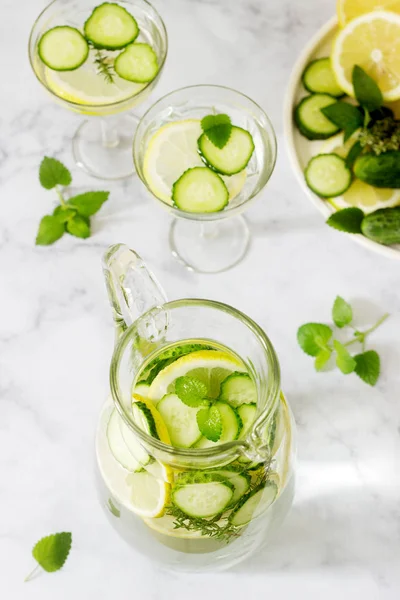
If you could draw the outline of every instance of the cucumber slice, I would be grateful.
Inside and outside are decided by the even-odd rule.
[[[243,426],[241,432],[241,438],[248,432],[252,425],[256,417],[257,412],[257,408],[256,404],[243,404],[238,407],[237,411],[242,421]]]
[[[44,64],[52,70],[61,71],[70,71],[79,68],[87,59],[89,52],[89,47],[87,42],[83,36],[77,29],[67,26],[59,26],[51,29],[42,35],[38,43],[38,53],[39,57]]]
[[[163,418],[169,433],[172,445],[176,447],[189,448],[199,440],[202,436],[197,424],[196,416],[199,409],[185,405],[176,394],[167,394],[157,403],[157,408]]]
[[[338,101],[331,96],[326,94],[315,94],[306,97],[299,103],[294,112],[294,119],[302,135],[311,140],[322,139],[326,139],[337,133],[340,129],[327,118],[321,111],[321,109]]]
[[[141,382],[134,387],[134,394],[142,396],[146,398],[148,397],[148,391],[150,387],[149,383]]]
[[[129,450],[124,440],[122,433],[121,425],[123,422],[117,411],[114,409],[111,414],[107,428],[107,437],[110,450],[116,461],[123,467],[129,471],[133,472],[139,470],[141,467],[140,463]]]
[[[238,372],[234,372],[223,381],[221,385],[220,400],[227,402],[234,407],[238,407],[244,404],[257,403],[257,392],[255,384],[248,373]]]
[[[241,432],[242,426],[242,421],[237,411],[225,402],[217,401],[214,406],[218,408],[221,416],[222,426],[222,433],[218,442],[214,442],[202,436],[195,446],[197,448],[202,448],[213,447],[219,444],[236,440]]]
[[[133,419],[138,426],[145,432],[149,435],[159,440],[159,437],[155,421],[153,416],[151,412],[144,402],[136,401],[132,403],[132,413]]]
[[[251,480],[251,476],[247,473],[234,467],[225,467],[224,469],[220,469],[215,472],[225,478],[233,484],[234,488],[232,499],[230,505],[231,506],[235,505],[240,499],[243,495],[247,493],[250,487]]]
[[[229,139],[225,146],[221,149],[214,145],[204,133],[198,138],[198,151],[203,161],[213,170],[224,175],[232,175],[240,172],[246,167],[250,160],[255,147],[253,139],[250,133],[246,130],[236,126],[232,126],[231,134]]]
[[[350,186],[352,182],[352,172],[346,165],[345,159],[333,153],[334,154],[321,154],[314,157],[309,161],[305,171],[305,177],[308,187],[319,196],[323,198],[331,198],[342,195]]]
[[[151,457],[144,449],[140,444],[135,435],[123,421],[120,417],[120,428],[123,440],[131,455],[137,460],[138,466],[133,470],[138,471],[150,463],[152,459]]]
[[[187,212],[198,213],[207,213],[218,212],[222,210],[227,206],[229,199],[229,192],[224,182],[219,175],[212,170],[206,167],[196,167],[186,170],[180,178],[173,184],[172,191],[172,199],[177,208]]]
[[[114,61],[114,68],[116,73],[122,78],[129,81],[139,83],[146,83],[152,81],[157,74],[159,69],[157,56],[153,49],[148,44],[142,43],[136,43],[128,46]]]
[[[124,8],[118,4],[106,2],[96,7],[84,24],[84,32],[86,37],[96,48],[103,49],[114,50],[121,49],[134,41],[139,34],[139,28],[137,23],[133,16]]]
[[[204,350],[214,350],[211,346],[200,344],[182,344],[182,345],[164,350],[155,357],[140,374],[140,382],[145,382],[150,385],[157,375],[162,369],[170,364],[180,357],[195,351]]]
[[[195,473],[185,473],[179,477],[172,490],[172,503],[186,514],[196,518],[206,518],[215,516],[222,513],[231,503],[234,491],[234,485],[229,481],[217,473],[193,472]]]
[[[275,483],[271,482],[267,482],[264,486],[256,488],[241,499],[236,507],[229,517],[229,522],[233,525],[239,527],[246,525],[253,519],[257,517],[266,510],[267,510],[274,501],[277,495],[278,489]]]
[[[331,59],[327,57],[316,59],[309,63],[305,69],[302,76],[302,82],[304,86],[309,92],[327,94],[337,98],[342,97],[344,93],[337,83],[331,64]]]

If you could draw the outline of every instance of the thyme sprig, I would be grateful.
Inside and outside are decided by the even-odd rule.
[[[166,510],[166,514],[175,517],[174,528],[178,529],[182,528],[188,531],[194,531],[199,532],[204,536],[218,540],[227,542],[231,539],[239,536],[239,528],[234,526],[226,520],[224,524],[220,525],[221,515],[217,515],[211,519],[206,519],[189,516],[174,505],[169,505]]]
[[[108,83],[114,83],[115,74],[112,59],[106,56],[98,49],[96,49],[96,55],[95,62],[97,69],[98,74],[102,74]]]

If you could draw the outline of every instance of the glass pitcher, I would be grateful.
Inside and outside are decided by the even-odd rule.
[[[290,508],[294,492],[294,421],[289,407],[281,391],[279,364],[272,344],[262,329],[247,316],[226,304],[202,299],[185,299],[168,302],[158,283],[135,252],[120,244],[110,247],[104,257],[104,271],[117,333],[110,371],[111,398],[107,400],[100,414],[96,437],[97,472],[101,501],[113,526],[135,549],[166,568],[187,571],[214,571],[229,568],[265,545]]]

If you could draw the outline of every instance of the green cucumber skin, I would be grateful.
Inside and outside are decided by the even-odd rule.
[[[389,151],[378,155],[368,153],[358,157],[354,164],[354,172],[355,176],[364,182],[375,187],[382,188],[389,188],[393,189],[400,188],[400,151]]]
[[[89,46],[85,37],[75,28],[67,26],[57,26],[44,33],[39,41],[37,49],[40,60],[49,68],[55,71],[60,71],[58,72],[67,71],[72,71],[77,69],[83,65],[86,61],[89,55]],[[71,68],[70,67],[66,68],[57,68],[51,67],[43,57],[41,50],[41,44],[46,35],[50,32],[59,29],[66,29],[64,28],[73,29],[82,37],[82,40],[86,41],[87,46],[87,50],[86,55],[82,61],[75,66]]]
[[[306,182],[308,187],[317,195],[322,198],[326,198],[326,199],[335,197],[340,196],[348,190],[353,180],[352,174],[350,169],[346,165],[346,161],[341,157],[333,153],[334,154],[319,154],[313,157],[308,163],[304,173]],[[308,176],[311,165],[316,160],[322,156],[329,156],[336,157],[335,159],[342,161],[345,167],[349,173],[349,177],[348,184],[343,188],[342,188],[335,193],[325,194],[320,191],[314,187],[310,181]]]
[[[159,437],[154,419],[152,414],[148,407],[147,408],[146,404],[140,401],[137,401],[133,403],[132,408],[136,406],[137,408],[143,412],[149,425],[149,435],[154,438],[158,440],[159,440]]]
[[[346,95],[342,90],[335,90],[335,92],[325,90],[323,91],[318,89],[309,82],[307,84],[307,77],[309,74],[311,68],[318,63],[325,61],[330,61],[330,57],[324,57],[322,58],[318,58],[311,61],[306,67],[303,72],[301,79],[303,85],[306,90],[311,93],[321,93],[325,94],[330,95],[335,98],[340,98]],[[338,84],[336,88],[339,88]],[[333,70],[332,73],[333,76]]]
[[[385,245],[400,244],[400,207],[396,208],[392,208],[380,209],[364,217],[361,226],[362,233],[368,238],[378,243]]]
[[[190,213],[192,212],[180,206],[181,202],[178,198],[179,194],[179,188],[186,175],[196,170],[203,169],[208,169],[214,173],[215,176],[220,174],[214,170],[216,169],[211,169],[207,166],[202,167],[195,167],[187,169],[173,185],[171,195],[172,200],[176,208],[177,208],[183,212]],[[216,210],[206,211],[206,214],[210,214],[220,212],[225,209],[229,202],[229,193],[224,181],[220,178],[222,183],[225,188],[225,197],[224,204],[221,203],[221,206]],[[193,214],[202,214],[201,212],[197,212],[193,211]]]
[[[328,139],[334,136],[340,131],[340,127],[336,127],[332,124],[333,129],[329,133],[325,133],[317,132],[308,128],[303,122],[301,115],[301,109],[304,103],[314,96],[305,96],[296,107],[294,111],[294,119],[297,126],[301,134],[305,137],[310,140],[321,140]],[[332,96],[332,103],[336,103],[336,99]],[[328,97],[330,94],[320,94]]]
[[[138,383],[144,383],[151,384],[152,382],[161,370],[179,358],[190,353],[201,350],[216,350],[212,347],[204,344],[184,344],[175,348],[171,348],[159,353],[142,372]]]
[[[115,3],[104,2],[94,8],[91,14],[85,22],[83,28],[86,40],[92,44],[96,49],[113,50],[117,50],[122,49],[136,40],[140,33],[140,29],[136,20],[125,8],[117,4],[117,6],[126,12],[129,16],[135,23],[137,28],[136,33],[129,41],[121,45],[108,45],[100,44],[96,42],[88,35],[87,30],[88,26],[90,26],[90,21],[93,16],[95,11],[105,6],[109,6]]]
[[[154,80],[157,76],[159,72],[159,68],[157,56],[154,50],[150,45],[143,43],[130,43],[116,58],[114,62],[114,69],[118,76],[127,81],[135,83],[149,83]],[[155,66],[155,70],[150,76],[140,77],[137,74],[134,78],[132,75],[128,76],[127,75],[123,68],[120,68],[122,65],[126,54],[144,47],[146,47],[147,53],[151,55]]]
[[[262,484],[252,490],[243,496],[238,502],[235,508],[232,512],[229,517],[229,521],[235,526],[241,527],[248,524],[252,521],[252,516],[248,521],[244,523],[240,524],[235,523],[235,517],[237,514],[246,503],[249,500],[255,495],[266,488],[271,487],[275,488],[275,499],[278,491],[276,484],[268,480],[265,484]],[[273,503],[272,501],[271,504],[267,508]]]
[[[203,140],[208,139],[205,133],[200,136],[198,140],[198,152],[202,160],[206,166],[218,174],[223,175],[230,176],[239,173],[244,169],[245,169],[250,161],[255,149],[254,141],[252,137],[248,131],[240,127],[232,126],[236,129],[243,131],[251,137],[252,141],[252,150],[246,162],[241,165],[238,169],[231,171],[224,171],[215,167],[211,164],[207,158],[203,153],[201,146]]]

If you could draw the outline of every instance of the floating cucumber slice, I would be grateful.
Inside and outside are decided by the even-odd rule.
[[[172,500],[174,505],[188,515],[197,518],[206,518],[215,516],[223,512],[231,503],[234,491],[234,485],[229,481],[220,475],[213,473],[195,472],[193,473],[185,473],[179,477],[172,490]]]
[[[51,29],[44,33],[40,39],[38,45],[38,54],[43,63],[52,70],[61,71],[67,71],[74,70],[81,66],[87,59],[89,52],[89,47],[87,42],[83,36],[77,29],[67,26],[59,26]]]
[[[240,527],[245,525],[269,508],[269,507],[274,501],[277,495],[278,489],[275,483],[271,482],[267,482],[265,486],[259,487],[242,497],[238,504],[229,517],[229,520],[232,525]]]
[[[151,456],[146,452],[137,439],[135,435],[124,422],[120,419],[120,427],[123,439],[129,451],[134,457],[138,461],[138,466],[134,471],[138,471],[140,470],[151,462]]]
[[[121,424],[124,425],[121,418],[116,410],[114,409],[111,414],[107,428],[107,437],[109,446],[112,454],[117,462],[127,470],[133,472],[139,470],[141,467],[140,461],[131,453],[123,437],[122,433]]]
[[[319,93],[328,94],[335,97],[340,97],[344,95],[344,93],[337,83],[335,77],[331,64],[331,60],[329,57],[325,57],[314,60],[308,64],[303,73],[302,80],[304,86],[310,93]]]
[[[147,398],[148,396],[148,391],[150,387],[149,383],[141,382],[136,385],[133,392],[136,396],[137,395]]]
[[[148,384],[151,384],[159,372],[164,368],[182,356],[200,350],[213,350],[213,347],[205,345],[193,343],[195,344],[183,344],[172,348],[168,348],[157,355],[140,374],[140,382],[144,381]]]
[[[237,411],[242,421],[243,425],[240,436],[242,437],[248,432],[252,425],[256,417],[257,412],[257,408],[256,404],[243,404],[238,407]]]
[[[157,56],[153,49],[148,44],[142,43],[135,43],[128,46],[114,61],[114,68],[116,73],[122,78],[129,81],[139,83],[146,83],[152,81],[157,74],[159,69]]]
[[[306,183],[311,190],[319,196],[323,198],[331,198],[342,195],[350,186],[352,182],[352,171],[347,167],[345,159],[333,153],[331,154],[320,154],[312,158],[307,165],[305,172]]]
[[[248,373],[238,372],[234,372],[223,381],[221,385],[220,400],[227,402],[234,407],[238,407],[243,404],[257,403],[257,392],[255,384]]]
[[[176,394],[168,394],[161,399],[157,405],[157,409],[163,418],[169,433],[172,445],[177,447],[188,448],[194,444],[202,437],[198,426],[196,417],[199,409],[190,407],[184,404]]]
[[[149,435],[159,440],[159,437],[155,421],[153,416],[151,412],[144,402],[137,401],[132,404],[132,411],[133,419],[138,426]]]
[[[219,409],[222,423],[222,431],[220,439],[216,443],[204,437],[202,437],[195,446],[197,448],[203,448],[212,447],[219,444],[236,440],[241,432],[242,426],[242,421],[237,411],[225,402],[217,401],[214,406]]]
[[[235,505],[238,501],[249,489],[251,481],[251,476],[247,473],[242,470],[238,469],[234,467],[226,467],[226,468],[215,471],[216,473],[221,475],[233,484],[234,490],[230,506]]]
[[[229,199],[229,192],[224,182],[219,175],[207,167],[196,167],[186,170],[182,176],[172,185],[172,199],[176,207],[185,212],[200,213],[207,213],[218,212],[222,210],[227,206]]]
[[[209,139],[206,134],[202,134],[198,140],[198,151],[203,161],[211,168],[217,172],[226,175],[232,175],[244,170],[251,158],[255,147],[253,139],[250,133],[246,130],[232,125],[231,135],[225,146],[221,149],[214,145]]]
[[[95,8],[84,24],[84,32],[87,39],[97,48],[102,49],[115,50],[123,48],[134,41],[137,37],[139,33],[139,28],[137,23],[133,16],[124,8],[118,4],[105,2]]]

